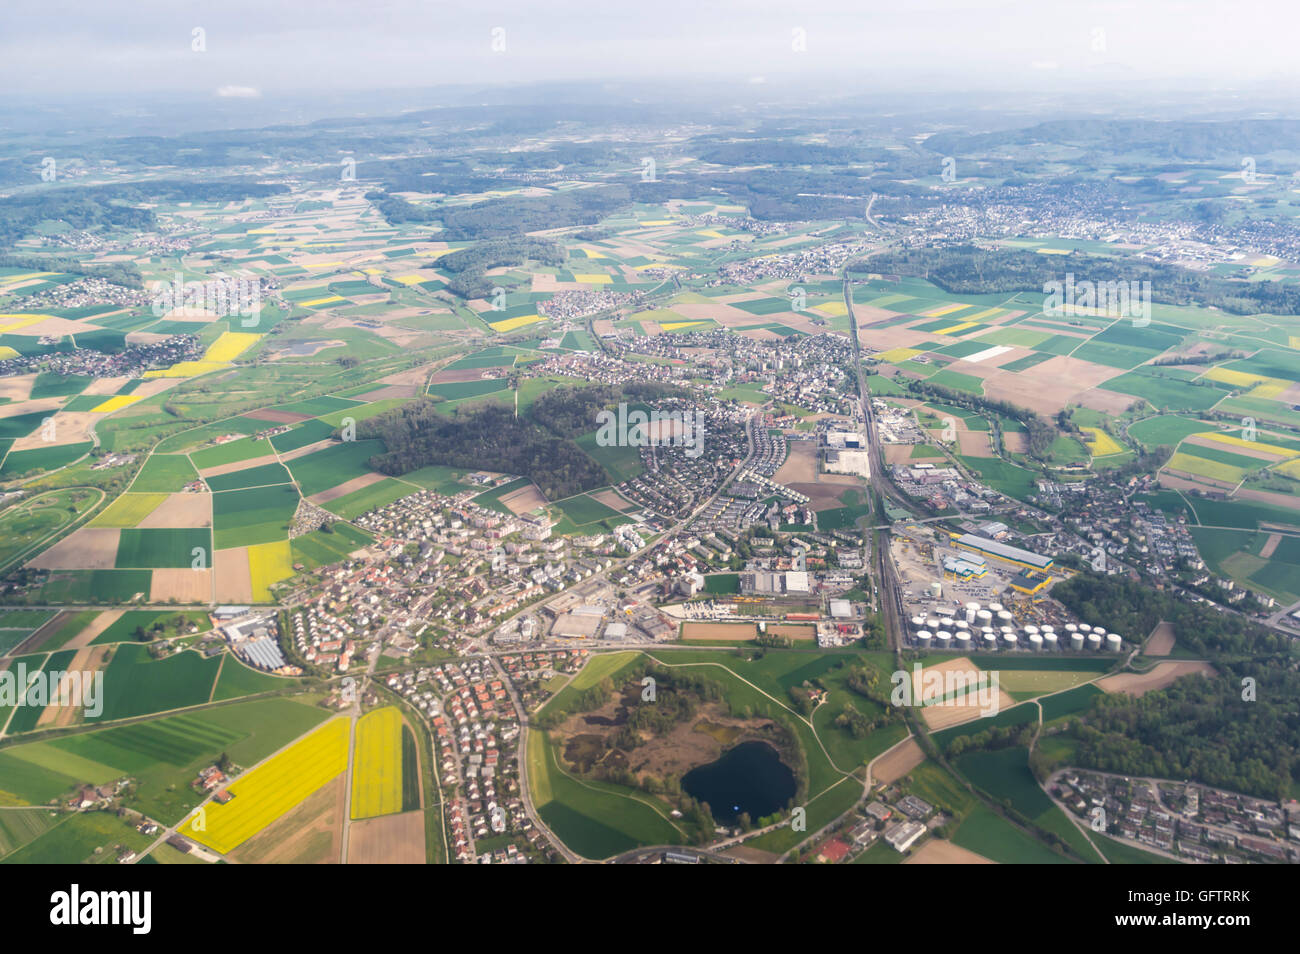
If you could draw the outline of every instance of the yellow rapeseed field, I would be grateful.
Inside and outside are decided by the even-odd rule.
[[[537,314],[530,314],[489,323],[489,325],[494,331],[501,332],[506,332],[531,324],[545,320]]]
[[[145,370],[143,377],[148,378],[194,377],[214,371],[221,370],[229,366],[224,362],[200,361],[183,361],[164,369]]]
[[[966,303],[953,303],[933,309],[922,313],[923,317],[930,317],[935,318],[944,316],[968,307]]]
[[[253,346],[264,336],[260,333],[224,332],[219,338],[208,347],[202,359],[205,362],[229,362]]]
[[[1272,454],[1284,458],[1300,456],[1300,452],[1284,446],[1249,440],[1230,434],[1219,432],[1208,432],[1198,436],[1220,443],[1268,454]]]
[[[242,775],[227,787],[233,799],[225,804],[211,802],[205,807],[202,822],[203,830],[195,830],[193,815],[180,825],[180,833],[222,853],[228,853],[281,817],[347,769],[350,719],[334,718],[260,766]]]
[[[90,522],[89,526],[100,527],[133,528],[165,501],[169,495],[165,493],[127,493],[120,496]]]
[[[1082,427],[1082,431],[1090,435],[1092,439],[1086,442],[1089,451],[1096,457],[1101,457],[1121,453],[1125,448],[1102,429],[1093,427]]]
[[[139,395],[117,395],[107,399],[103,402],[92,408],[92,412],[99,413],[109,413],[120,409],[130,405],[142,399]]]
[[[900,347],[881,352],[874,356],[879,360],[888,363],[901,363],[925,352],[919,349],[904,348]]]
[[[272,598],[269,588],[271,584],[291,577],[294,573],[291,544],[289,540],[284,540],[248,546],[247,550],[253,598],[260,602],[270,602]]]
[[[395,813],[402,809],[402,754],[401,743],[402,721],[400,713],[396,707],[388,706],[368,713],[358,721],[356,732],[356,746],[353,769],[350,818],[359,819]]]

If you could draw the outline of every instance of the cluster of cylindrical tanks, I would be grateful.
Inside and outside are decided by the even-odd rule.
[[[1026,624],[1019,628],[1015,627],[1013,615],[999,603],[989,603],[987,609],[976,602],[967,602],[961,610],[950,613],[938,610],[935,616],[912,616],[908,632],[909,643],[924,651],[933,648],[966,651],[974,649],[987,652],[1023,649],[1033,652],[1052,652],[1061,650],[1121,652],[1124,642],[1120,635],[1085,623],[1066,623],[1059,634],[1053,624]]]

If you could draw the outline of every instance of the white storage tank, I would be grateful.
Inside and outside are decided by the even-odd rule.
[[[1058,648],[1059,639],[1057,633],[1048,633],[1043,635],[1044,647],[1046,651],[1056,651]]]
[[[1109,652],[1120,652],[1122,647],[1122,640],[1119,634],[1111,633],[1106,636],[1106,646]]]
[[[925,618],[921,616],[915,616],[911,618],[911,627],[913,634],[926,627],[925,626]]]
[[[941,630],[936,635],[937,646],[941,649],[947,649],[951,647],[952,643],[952,633],[945,630]]]
[[[983,644],[981,648],[985,650],[996,650],[998,643],[997,636],[992,630],[987,630],[982,633],[981,643]]]
[[[977,620],[981,626],[990,624],[993,618],[992,612],[988,610],[979,610],[976,615]]]
[[[939,630],[940,626],[938,618],[927,618],[924,628],[933,631]]]
[[[1087,640],[1088,648],[1093,651],[1099,651],[1102,647],[1103,641],[1101,635],[1095,632],[1087,634]]]
[[[955,626],[955,631],[966,631],[970,629],[970,624],[964,620],[957,620]]]
[[[1034,651],[1041,651],[1043,648],[1043,637],[1037,633],[1032,633],[1028,637],[1029,648]]]
[[[932,633],[926,630],[922,630],[916,634],[916,640],[918,648],[925,650],[929,649],[932,644]]]
[[[933,597],[937,599],[941,597],[943,589],[941,581],[933,581],[930,586],[930,592]]]
[[[1084,623],[1079,623],[1077,629],[1081,632],[1086,634],[1092,631],[1091,625]]]
[[[965,619],[967,623],[974,623],[977,614],[981,608],[979,602],[969,602],[965,604]]]
[[[1077,624],[1073,623],[1067,623],[1064,628],[1067,633],[1071,633],[1077,632],[1079,628]]]
[[[1011,650],[1016,649],[1018,645],[1018,638],[1015,632],[1008,632],[1003,634],[1003,642],[1006,649]]]
[[[1039,627],[1033,624],[1029,624],[1024,627],[1024,631],[1026,635],[1031,635],[1040,633]]]
[[[1040,631],[1044,636],[1055,632],[1054,626],[1050,624],[1045,624],[1040,627]]]
[[[955,635],[954,645],[960,652],[969,652],[972,642],[970,633],[958,631]]]
[[[996,614],[999,624],[1010,624],[1013,620],[1013,616],[1008,610],[1001,610]]]
[[[1070,648],[1075,651],[1079,651],[1083,648],[1085,639],[1084,634],[1079,632],[1070,633]]]
[[[955,620],[949,617],[940,619],[940,629],[949,631],[950,633],[955,627]]]
[[[992,602],[988,604],[988,609],[995,614],[1004,610],[1003,604],[996,602]]]

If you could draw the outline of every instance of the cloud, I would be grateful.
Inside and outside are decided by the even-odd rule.
[[[261,94],[258,88],[249,86],[229,85],[223,85],[216,90],[216,95],[221,98],[243,98],[247,99],[260,98]]]

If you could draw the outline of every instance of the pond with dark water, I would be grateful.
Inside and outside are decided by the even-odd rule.
[[[761,741],[749,741],[733,747],[714,762],[696,767],[684,775],[681,782],[683,791],[699,801],[707,803],[715,820],[722,824],[734,824],[741,813],[746,813],[752,821],[784,809],[797,792],[795,773],[782,761],[778,752],[772,745]]]

